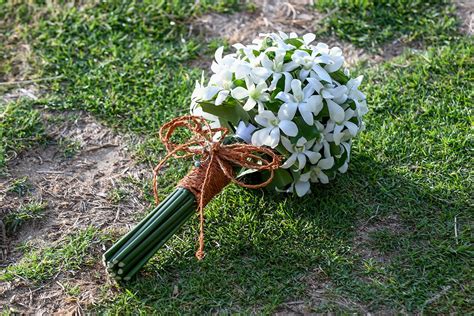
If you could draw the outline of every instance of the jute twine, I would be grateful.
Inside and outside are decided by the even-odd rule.
[[[178,187],[185,188],[194,194],[198,203],[198,211],[200,222],[199,247],[195,256],[200,260],[204,257],[204,214],[203,210],[207,203],[227,185],[231,182],[243,187],[257,189],[268,185],[273,179],[274,171],[280,167],[281,162],[280,158],[275,152],[268,148],[239,143],[233,144],[222,144],[228,133],[227,128],[211,128],[206,120],[200,117],[190,115],[176,118],[163,125],[159,132],[160,140],[165,146],[168,153],[153,170],[153,185],[155,201],[158,205],[157,175],[159,171],[170,157],[179,158],[199,157],[203,164],[195,167],[178,183]],[[271,174],[266,181],[256,184],[248,184],[236,179],[234,172],[235,167],[259,170],[268,170]],[[172,142],[171,137],[177,128],[189,129],[192,136],[183,143]]]

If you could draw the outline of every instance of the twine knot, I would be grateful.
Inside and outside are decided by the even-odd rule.
[[[195,255],[200,261],[204,256],[204,215],[203,210],[206,204],[229,183],[233,182],[242,187],[255,189],[264,187],[270,183],[274,176],[274,171],[280,167],[281,161],[279,156],[271,149],[242,143],[230,144],[224,144],[223,142],[228,133],[228,129],[222,127],[218,128],[211,128],[208,122],[202,117],[189,115],[176,118],[163,125],[159,132],[160,141],[166,146],[167,154],[153,170],[153,186],[155,202],[159,203],[157,183],[157,174],[169,158],[186,158],[193,157],[196,166],[178,183],[178,187],[184,187],[194,194],[198,203],[198,210],[200,222],[199,247]],[[240,167],[262,171],[267,169],[271,174],[266,181],[256,184],[248,184],[236,179],[234,172],[234,167]],[[191,132],[191,137],[181,143],[175,142],[170,139],[179,126]]]

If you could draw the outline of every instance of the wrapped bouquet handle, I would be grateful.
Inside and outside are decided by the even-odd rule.
[[[274,171],[280,167],[280,157],[271,149],[242,143],[224,144],[228,132],[227,128],[211,128],[206,120],[201,117],[189,115],[175,118],[162,126],[159,133],[160,139],[167,149],[168,153],[154,169],[153,176],[153,187],[155,200],[158,205],[157,174],[170,157],[179,158],[199,157],[193,169],[179,182],[178,186],[186,189],[193,193],[198,203],[198,210],[200,221],[199,248],[196,253],[196,257],[200,260],[204,257],[204,215],[203,210],[207,203],[226,186],[230,181],[242,187],[255,189],[265,187],[273,180]],[[235,167],[239,167],[261,171],[267,170],[271,173],[266,181],[255,184],[250,184],[237,180],[234,171]],[[183,143],[175,143],[170,140],[174,133],[179,127],[188,129],[192,136]]]

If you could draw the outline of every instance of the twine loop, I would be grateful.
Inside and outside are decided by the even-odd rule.
[[[168,159],[172,157],[181,159],[192,157],[195,162],[195,167],[179,182],[178,186],[186,188],[195,195],[198,206],[198,210],[200,222],[199,247],[195,256],[200,260],[204,257],[204,217],[203,210],[206,204],[229,183],[233,182],[242,187],[255,189],[264,187],[270,183],[274,176],[274,171],[280,167],[281,159],[274,151],[269,148],[240,143],[230,144],[224,144],[223,141],[228,134],[228,129],[222,127],[218,128],[211,128],[208,122],[202,117],[189,115],[176,118],[163,125],[159,132],[160,141],[166,146],[167,154],[153,170],[153,187],[155,202],[159,203],[157,183],[157,175]],[[262,171],[266,170],[270,172],[270,176],[266,181],[256,184],[248,184],[236,179],[234,172],[235,166]],[[177,129],[181,127],[191,132],[191,137],[181,143],[170,140]]]

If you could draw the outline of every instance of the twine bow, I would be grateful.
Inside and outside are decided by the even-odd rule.
[[[200,261],[204,256],[204,218],[203,209],[210,199],[221,190],[227,183],[232,182],[243,187],[257,189],[267,185],[273,180],[274,172],[280,165],[280,158],[275,152],[268,148],[239,143],[231,144],[222,144],[228,132],[227,128],[211,128],[207,121],[201,117],[189,115],[176,118],[163,125],[159,132],[160,140],[165,146],[168,153],[153,170],[153,186],[155,201],[158,205],[157,174],[170,157],[178,158],[201,157],[201,161],[206,162],[201,166],[197,166],[178,185],[189,189],[196,197],[200,222],[199,248],[195,255]],[[270,176],[266,181],[256,184],[248,184],[236,179],[233,168],[236,166],[263,171],[268,169]],[[187,129],[193,134],[185,143],[172,142],[171,138],[175,130],[180,127]],[[199,171],[200,168],[206,168],[196,176],[191,177],[192,172]]]

